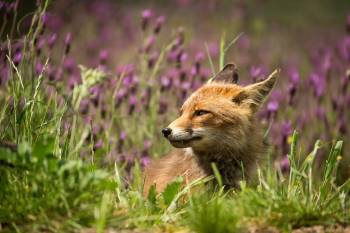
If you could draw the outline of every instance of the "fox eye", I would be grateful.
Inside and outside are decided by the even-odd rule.
[[[194,112],[194,116],[200,116],[210,113],[209,111],[203,110],[197,110]]]

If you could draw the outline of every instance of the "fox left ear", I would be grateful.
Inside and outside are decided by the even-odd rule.
[[[259,107],[264,101],[273,88],[277,80],[278,76],[280,72],[280,69],[277,69],[271,73],[266,79],[260,82],[246,86],[243,89],[233,100],[234,102],[236,99],[241,103],[249,104],[251,108],[255,111],[259,108]]]
[[[215,77],[210,80],[210,82],[214,82],[233,83],[237,83],[238,79],[238,73],[235,64],[231,63],[227,64],[226,64],[222,70],[217,74],[216,73]]]

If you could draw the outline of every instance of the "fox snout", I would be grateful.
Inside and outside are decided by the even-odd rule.
[[[195,133],[193,129],[189,128],[184,129],[180,128],[175,128],[167,127],[162,129],[162,133],[164,137],[168,139],[171,144],[175,147],[180,148],[189,147],[193,141],[197,141],[198,140],[202,137]]]
[[[163,136],[167,138],[172,132],[172,129],[168,127],[164,128],[163,127],[162,132]]]

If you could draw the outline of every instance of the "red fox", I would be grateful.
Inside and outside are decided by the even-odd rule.
[[[205,177],[213,174],[211,163],[215,163],[217,168],[221,175],[223,184],[227,187],[237,187],[238,183],[243,177],[247,179],[251,176],[255,166],[259,160],[267,151],[268,146],[264,141],[263,129],[256,118],[256,113],[260,106],[275,84],[279,70],[275,70],[268,78],[263,81],[243,87],[236,84],[238,77],[235,65],[227,64],[212,80],[193,93],[184,103],[180,110],[180,116],[167,127],[162,130],[163,135],[175,148],[165,156],[152,162],[145,170],[144,195],[147,195],[150,187],[155,183],[157,192],[162,192],[168,183],[178,176],[182,176],[186,184],[196,179]]]

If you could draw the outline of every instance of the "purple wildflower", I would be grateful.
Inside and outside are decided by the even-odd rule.
[[[14,56],[13,61],[16,66],[21,62],[22,58],[22,54],[19,50],[18,52],[16,52]]]
[[[153,68],[153,67],[157,60],[159,56],[158,52],[155,51],[153,52],[149,55],[148,62],[148,67],[149,69]]]
[[[155,43],[156,39],[157,38],[153,35],[152,35],[148,37],[145,43],[143,50],[146,53],[148,53],[151,49]]]
[[[57,34],[55,33],[54,33],[50,35],[48,39],[47,44],[50,49],[52,49],[54,45],[56,42],[57,38]]]
[[[314,90],[314,95],[318,98],[319,98],[324,94],[326,86],[326,83],[323,76],[318,75],[320,74],[315,73],[311,73],[309,79],[312,86]]]
[[[290,163],[287,155],[285,155],[279,162],[279,164],[280,168],[283,173],[288,173],[290,169]]]
[[[153,15],[153,12],[151,10],[147,9],[143,11],[142,12],[142,21],[141,26],[142,30],[146,30],[149,24],[149,22]]]
[[[72,35],[69,31],[69,33],[67,33],[64,40],[65,48],[65,54],[68,54],[70,50],[72,37]]]
[[[117,148],[118,153],[121,153],[124,145],[125,144],[126,136],[127,136],[125,131],[121,131],[119,135],[119,138]]]
[[[286,121],[282,123],[281,126],[281,131],[282,135],[286,137],[290,135],[291,135],[292,131],[291,123],[288,121]]]
[[[103,49],[105,50],[101,50],[99,54],[100,65],[101,64],[105,64],[107,60],[109,55],[107,50]]]
[[[150,86],[148,86],[144,92],[141,99],[144,107],[144,109],[148,110],[151,97],[152,90]]]
[[[138,102],[137,97],[135,95],[131,95],[129,98],[129,103],[128,101],[129,107],[128,114],[131,115],[132,115],[136,108],[136,106]]]
[[[162,91],[166,90],[170,88],[172,84],[172,80],[167,76],[162,76],[161,79],[160,84],[161,82],[161,91]]]
[[[205,56],[203,52],[198,52],[195,56],[195,62],[198,63],[202,62],[204,60]]]
[[[103,146],[103,142],[102,139],[98,139],[98,141],[94,144],[93,149],[95,151]]]
[[[166,100],[162,98],[161,98],[159,102],[158,114],[159,114],[161,115],[166,113],[168,109],[168,104]]]
[[[44,67],[42,63],[40,62],[36,62],[35,67],[35,71],[36,75],[40,75],[42,72]]]
[[[79,83],[80,79],[80,77],[76,75],[73,74],[69,76],[67,84],[68,84],[68,86],[71,90]]]
[[[122,102],[126,96],[127,92],[125,88],[120,88],[122,89],[119,89],[116,95],[115,100],[115,104],[116,106],[114,107],[119,107]]]
[[[154,30],[154,33],[157,34],[159,33],[163,24],[164,24],[165,18],[164,16],[159,16],[158,18],[157,16],[156,23]]]
[[[6,83],[9,77],[9,70],[7,66],[5,64],[4,66],[1,70],[0,68],[0,86]]]
[[[270,100],[267,105],[268,116],[271,117],[275,115],[279,107],[279,105],[278,101],[274,100]]]
[[[344,115],[346,114],[342,114],[342,116],[340,118],[338,122],[339,122],[338,125],[339,123],[338,129],[339,127],[339,133],[340,131],[341,135],[345,135],[347,132],[347,125],[348,127],[347,120],[346,121],[345,117]]]
[[[74,68],[76,68],[76,64],[75,59],[71,57],[67,57],[64,61],[64,62],[63,66],[65,70],[69,73],[73,73]]]

